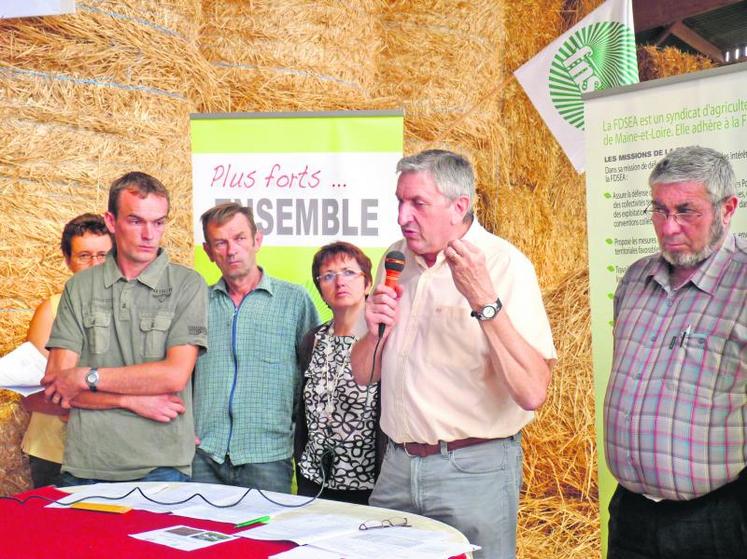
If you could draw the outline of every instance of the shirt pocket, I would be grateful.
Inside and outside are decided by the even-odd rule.
[[[259,340],[264,349],[259,356],[259,361],[266,364],[273,365],[278,365],[282,364],[292,368],[295,375],[296,353],[296,334],[294,330],[290,328],[284,328],[271,325],[264,329]]]
[[[685,352],[679,380],[681,388],[686,393],[697,394],[711,400],[714,393],[733,391],[738,367],[738,354],[735,344],[719,336],[710,334],[693,332],[684,338],[682,348]]]
[[[435,306],[433,315],[434,325],[426,328],[425,361],[435,367],[459,371],[460,375],[469,370],[480,370],[484,364],[483,354],[486,348],[483,334],[478,320],[470,315],[470,309],[458,306]]]
[[[143,354],[145,358],[156,359],[161,359],[165,358],[167,337],[173,320],[174,312],[161,312],[151,315],[145,315],[140,317],[140,329],[144,339],[144,343]]]
[[[111,316],[110,312],[99,310],[91,310],[84,313],[83,318],[83,323],[89,348],[90,354],[101,354],[109,351],[110,341]]]

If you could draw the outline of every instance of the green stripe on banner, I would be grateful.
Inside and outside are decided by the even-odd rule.
[[[265,250],[261,249],[258,255],[258,264],[271,276],[302,285],[309,293],[323,320],[331,319],[331,312],[321,298],[313,282],[311,271],[311,267],[314,255],[319,247],[282,247],[272,246]],[[220,270],[209,259],[202,246],[196,246],[194,252],[194,267],[205,279],[209,286],[215,284],[221,277]],[[384,253],[387,248],[362,248],[363,252],[372,260],[372,277],[376,278],[376,268]]]
[[[243,118],[192,118],[191,123],[192,153],[263,153],[346,152],[403,152],[402,115],[374,117],[368,116],[312,116],[279,118],[259,115]],[[367,131],[362,135],[361,130]]]

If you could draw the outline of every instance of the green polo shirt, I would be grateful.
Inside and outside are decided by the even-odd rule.
[[[81,367],[120,367],[164,359],[168,348],[181,345],[197,345],[203,352],[207,347],[207,287],[201,276],[188,268],[169,262],[166,252],[161,249],[156,259],[136,278],[128,281],[121,273],[112,250],[103,265],[90,268],[73,276],[66,284],[47,347],[67,349],[79,354]],[[122,409],[98,410],[73,409],[68,423],[63,469],[78,477],[118,481],[139,479],[157,467],[174,467],[189,475],[194,451],[194,431],[191,400],[191,383],[179,394],[188,411],[167,423],[154,422]]]
[[[307,292],[303,287],[263,274],[259,284],[236,306],[228,294],[223,278],[209,291],[209,336],[210,350],[198,359],[195,374],[195,422],[201,442],[200,448],[221,464],[228,455],[234,465],[275,461],[288,458],[292,453],[293,422],[292,418],[300,377],[298,354],[304,334],[319,323],[318,314]]]

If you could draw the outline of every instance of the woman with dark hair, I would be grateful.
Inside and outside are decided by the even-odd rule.
[[[48,485],[56,485],[59,481],[61,465],[63,460],[66,416],[52,415],[51,410],[58,412],[62,409],[54,405],[51,409],[41,404],[43,392],[24,399],[24,406],[33,413],[22,442],[22,449],[28,455],[33,485],[36,488]],[[113,240],[102,216],[88,213],[76,217],[66,224],[63,230],[60,246],[66,264],[70,271],[75,273],[104,262],[106,256],[113,246]],[[49,338],[62,294],[58,292],[42,302],[35,311],[28,329],[27,338],[40,352],[47,356],[46,344]]]
[[[378,428],[380,411],[378,383],[367,386],[358,385],[353,379],[350,367],[350,353],[353,343],[366,332],[364,313],[365,299],[372,285],[371,261],[359,248],[347,242],[336,242],[323,247],[315,254],[312,265],[312,276],[322,298],[332,311],[332,319],[307,333],[301,348],[301,362],[304,373],[296,418],[295,449],[296,469],[299,495],[316,496],[324,484],[323,498],[365,504],[373,488],[383,452],[376,450],[383,448],[383,436]]]

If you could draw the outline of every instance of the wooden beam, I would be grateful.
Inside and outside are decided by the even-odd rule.
[[[675,24],[671,24],[662,31],[655,39],[654,43],[657,47],[661,45],[668,38],[672,35],[672,31]]]
[[[667,26],[672,23],[681,20],[722,7],[737,3],[741,0],[632,0],[635,29],[636,34],[658,27]]]
[[[724,64],[724,59],[722,51],[717,47],[708,41],[700,35],[679,21],[672,25],[670,29],[670,33],[686,43],[696,50],[720,64]]]

